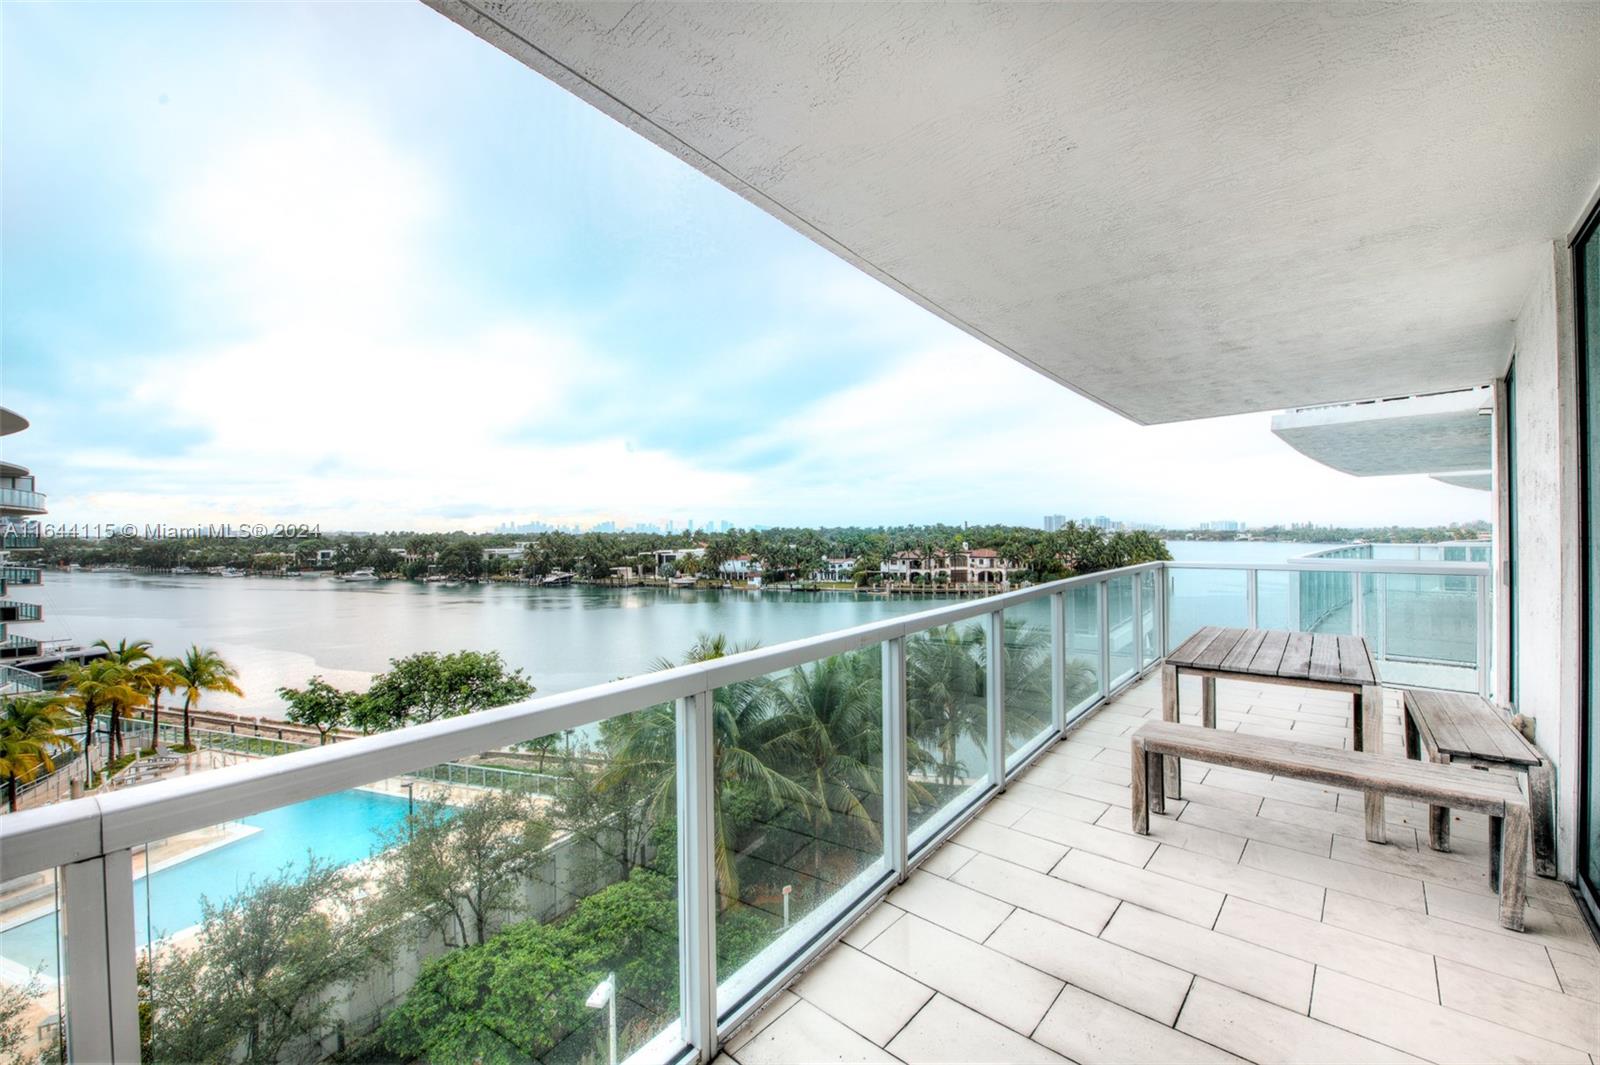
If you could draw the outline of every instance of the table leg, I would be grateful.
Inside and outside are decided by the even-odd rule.
[[[1431,849],[1441,852],[1450,852],[1451,848],[1450,840],[1451,820],[1450,808],[1443,806],[1429,805],[1429,844]],[[1452,759],[1448,753],[1440,752],[1434,760],[1441,764],[1448,764]]]
[[[1527,776],[1535,875],[1552,879],[1557,877],[1552,801],[1553,797],[1551,765],[1547,760],[1527,768]]]
[[[1147,774],[1149,782],[1148,802],[1150,812],[1163,815],[1166,813],[1165,798],[1165,781],[1164,764],[1169,757],[1158,753],[1147,754],[1148,766]]]
[[[1169,664],[1162,664],[1162,715],[1163,721],[1175,723],[1179,721],[1179,677],[1177,667]],[[1164,765],[1165,794],[1174,799],[1181,799],[1181,759],[1174,757],[1162,758]]]
[[[1215,729],[1217,712],[1216,705],[1216,678],[1208,675],[1202,678],[1202,705],[1201,709],[1202,725],[1207,728]]]
[[[1525,809],[1518,807],[1507,808],[1501,827],[1498,854],[1499,919],[1502,926],[1512,930],[1523,931],[1529,827],[1529,815]]]

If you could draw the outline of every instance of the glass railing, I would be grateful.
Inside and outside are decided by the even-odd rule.
[[[34,693],[42,691],[44,687],[44,680],[40,675],[14,666],[0,665],[0,691],[7,693]]]
[[[1325,553],[1283,564],[1248,566],[1205,563],[1168,563],[1166,569],[1169,618],[1168,647],[1175,647],[1203,625],[1250,627],[1364,637],[1371,651],[1383,682],[1486,693],[1488,689],[1492,608],[1488,565],[1476,562],[1414,561],[1337,557]]]
[[[42,610],[39,604],[9,600],[0,600],[0,622],[27,622],[40,620],[42,616]]]
[[[11,488],[0,488],[0,509],[8,509],[29,512],[44,512],[46,508],[46,495],[36,492]]]
[[[721,1034],[740,1024],[1075,722],[1163,656],[1160,563],[1052,583],[390,733],[279,754],[277,738],[204,730],[196,757],[222,757],[223,768],[184,777],[159,751],[122,769],[109,791],[0,817],[0,975],[26,974],[40,1016],[64,1018],[67,1061],[298,1060],[669,1061],[692,1048],[713,1057]],[[149,722],[127,721],[123,750],[152,745]],[[160,741],[175,745],[181,725],[163,721]]]
[[[32,585],[40,583],[41,572],[38,568],[25,566],[3,565],[0,569],[0,581],[9,584],[15,584]]]
[[[0,549],[13,550],[38,549],[40,542],[40,535],[36,527],[24,525],[7,525],[0,535]]]

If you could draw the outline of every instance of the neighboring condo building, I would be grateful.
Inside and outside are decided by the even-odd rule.
[[[12,552],[38,548],[38,527],[34,519],[46,512],[44,495],[36,491],[34,478],[28,468],[0,459],[0,525],[3,529],[3,544],[0,548],[0,696],[42,690],[42,680],[37,675],[6,663],[12,660],[38,654],[38,641],[9,632],[11,625],[42,620],[42,609],[37,603],[14,599],[12,594],[16,586],[34,586],[41,583],[41,569],[15,557]],[[29,426],[27,418],[0,406],[0,437],[20,432]]]

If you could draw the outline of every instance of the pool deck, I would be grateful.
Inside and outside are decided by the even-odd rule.
[[[1503,930],[1486,876],[1487,821],[1477,814],[1455,816],[1452,854],[1428,850],[1425,807],[1389,800],[1389,846],[1365,841],[1360,794],[1185,761],[1183,798],[1141,838],[1130,833],[1128,733],[1159,715],[1159,679],[1134,686],[1050,750],[728,1042],[718,1060],[746,1065],[804,1061],[1011,1062],[1567,1062],[1594,1065],[1600,1060],[1600,952],[1564,884],[1530,877],[1526,933]],[[1349,699],[1325,692],[1224,682],[1218,684],[1220,728],[1349,746]],[[1389,690],[1385,716],[1386,753],[1401,752],[1399,692]],[[1184,682],[1184,720],[1198,714],[1198,682]]]

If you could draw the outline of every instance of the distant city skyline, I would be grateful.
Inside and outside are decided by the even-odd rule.
[[[560,525],[684,523],[707,513],[737,525],[1038,524],[1040,514],[1090,512],[1137,523],[1268,522],[1282,514],[1339,524],[1441,524],[1489,516],[1489,495],[1417,477],[1355,479],[1309,461],[1269,433],[1270,413],[1142,428],[1058,386],[936,318],[422,5],[11,5],[6,9],[2,76],[6,102],[0,235],[6,276],[4,401],[34,423],[6,458],[30,466],[48,488],[51,520],[68,523],[314,523],[332,529],[486,530],[528,513]]]

